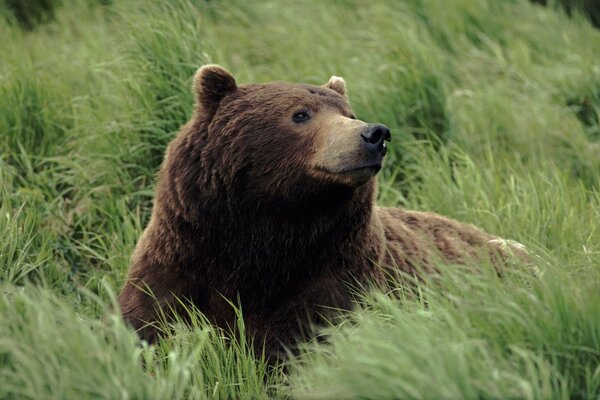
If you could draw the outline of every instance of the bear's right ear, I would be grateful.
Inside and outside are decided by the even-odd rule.
[[[227,95],[235,91],[237,87],[234,77],[226,70],[222,67],[215,64],[210,64],[200,67],[194,76],[194,90],[197,103],[207,112],[212,115],[216,110],[221,100]]]
[[[345,97],[347,97],[346,94],[346,84],[345,80],[341,77],[335,76],[331,76],[330,80],[324,85],[323,86],[332,90]]]

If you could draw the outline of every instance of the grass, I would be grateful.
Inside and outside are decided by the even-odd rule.
[[[0,6],[0,275],[0,398],[528,398],[600,398],[600,33],[580,13],[536,5],[523,0],[383,1],[370,4],[354,0],[295,2],[200,1],[128,2],[66,0],[40,3],[52,10],[50,18],[32,12],[31,26],[17,22],[7,5]],[[234,340],[208,324],[197,310],[190,310],[191,324],[175,323],[156,346],[141,344],[113,310],[136,241],[149,217],[155,176],[166,145],[190,115],[193,99],[190,87],[194,69],[207,62],[221,63],[241,82],[284,80],[322,84],[333,74],[346,77],[352,104],[361,120],[383,122],[394,132],[390,155],[380,177],[379,204],[438,212],[526,244],[538,257],[539,279],[518,269],[501,280],[489,273],[474,275],[456,266],[448,267],[440,279],[421,285],[419,293],[368,293],[355,311],[325,330],[330,343],[307,344],[302,355],[285,369],[267,367],[261,355],[253,353],[242,333]]]

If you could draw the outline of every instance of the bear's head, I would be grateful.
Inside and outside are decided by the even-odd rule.
[[[222,185],[236,185],[252,197],[276,197],[292,200],[329,188],[357,189],[373,182],[373,178],[381,168],[386,151],[386,144],[391,138],[389,129],[381,124],[366,123],[357,119],[348,103],[344,79],[334,76],[323,86],[282,82],[238,85],[231,74],[218,65],[206,65],[198,70],[194,80],[194,88],[197,104],[195,114],[203,132],[201,161],[205,170],[217,171]]]

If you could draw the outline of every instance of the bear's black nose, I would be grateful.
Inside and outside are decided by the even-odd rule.
[[[368,124],[367,128],[361,133],[361,137],[362,137],[367,147],[372,150],[377,151],[383,155],[387,152],[385,141],[391,141],[391,134],[389,129],[385,125],[381,124]]]

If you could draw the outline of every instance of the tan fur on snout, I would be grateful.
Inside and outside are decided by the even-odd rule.
[[[314,154],[311,161],[311,166],[318,174],[322,174],[329,180],[333,179],[353,187],[355,178],[349,172],[363,166],[364,141],[361,137],[361,132],[368,126],[365,122],[347,117],[334,110],[325,110],[314,117],[314,124],[319,130],[315,133],[314,148]]]

